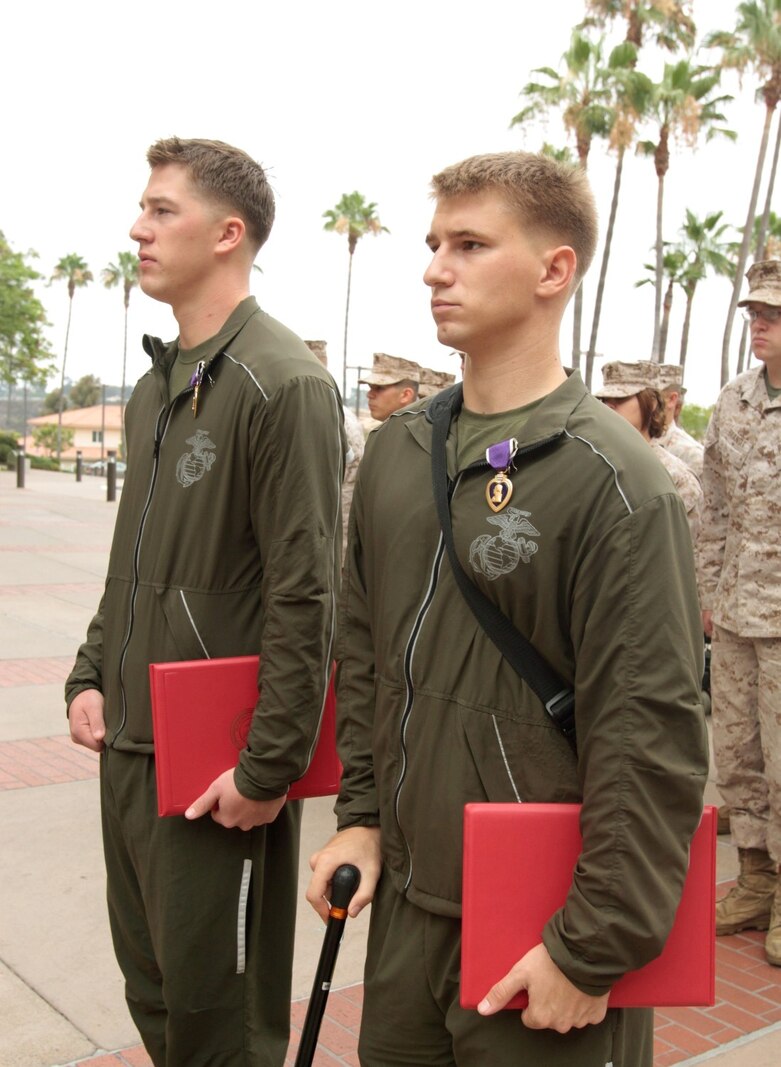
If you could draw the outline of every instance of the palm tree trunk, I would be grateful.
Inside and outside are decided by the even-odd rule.
[[[748,337],[748,325],[745,321],[742,325],[741,334],[738,351],[738,356],[736,374],[743,373],[746,357]],[[750,348],[748,351],[748,359],[750,362]]]
[[[671,278],[666,289],[663,304],[663,310],[659,334],[659,343],[658,362],[663,363],[664,359],[669,328],[669,323],[673,298],[673,291],[674,283]]]
[[[619,147],[609,219],[606,233],[595,302],[589,346],[586,358],[586,372],[585,382],[590,390],[593,371],[593,364],[596,353],[596,346],[608,265],[617,210],[625,150],[624,146]]]
[[[684,320],[682,328],[679,362],[682,369],[682,380],[685,373],[686,358],[688,349],[688,344],[693,301],[695,292],[696,284],[686,292],[686,304]]]
[[[771,209],[772,199],[777,172],[779,157],[779,150],[781,146],[781,118],[778,125],[773,157],[766,193],[765,203],[758,234],[755,250],[755,261],[765,260],[766,251],[765,247]]]
[[[651,362],[660,362],[660,338],[663,276],[663,244],[662,231],[663,209],[664,179],[663,175],[659,175],[658,180],[656,217],[655,272],[655,284],[654,323],[651,357]]]
[[[60,393],[58,401],[57,455],[58,468],[61,460],[62,418],[64,403],[64,385],[68,345],[71,322],[73,295],[69,296],[69,306],[64,347],[62,368]]]
[[[343,403],[346,396],[347,390],[346,371],[347,373],[347,342],[348,332],[349,310],[351,286],[351,274],[353,257],[353,253],[349,252],[346,302],[344,332],[343,353],[342,395]]]
[[[729,359],[732,331],[751,240],[761,178],[764,165],[773,113],[773,109],[766,106],[766,114],[749,205],[737,262],[732,294],[729,306],[723,339],[721,359],[721,386],[723,389],[730,377]]]

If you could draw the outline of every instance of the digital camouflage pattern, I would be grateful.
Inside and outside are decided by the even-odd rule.
[[[751,302],[764,303],[773,306],[781,306],[781,260],[767,260],[753,264],[745,274],[749,284],[749,295],[737,303],[741,308]]]
[[[718,771],[717,783],[722,796],[730,808],[730,823],[733,839],[738,847],[766,850],[776,862],[781,862],[781,638],[742,638],[718,626],[714,630],[712,650],[711,682],[714,754]]]
[[[692,538],[693,546],[697,545],[700,527],[703,495],[701,485],[686,463],[664,447],[659,439],[652,439],[650,444],[654,453],[668,472],[678,493],[683,501]]]
[[[697,479],[701,479],[703,466],[704,446],[674,422],[671,422],[658,442],[670,453],[684,462]]]
[[[743,637],[781,637],[781,413],[781,398],[769,400],[763,366],[740,375],[723,389],[719,397],[706,434],[702,483],[704,498],[698,555],[701,608],[712,611],[715,623]]]
[[[342,484],[343,556],[346,549],[349,515],[359,463],[363,455],[365,444],[365,437],[360,421],[351,409],[344,407],[344,421],[346,437],[349,450],[346,457],[344,478]]]

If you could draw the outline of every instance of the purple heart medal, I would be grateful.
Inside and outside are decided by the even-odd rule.
[[[488,463],[496,472],[486,485],[486,498],[489,506],[494,513],[500,512],[507,504],[512,496],[513,486],[508,474],[514,456],[518,448],[518,442],[514,437],[491,446],[486,449],[486,459]]]

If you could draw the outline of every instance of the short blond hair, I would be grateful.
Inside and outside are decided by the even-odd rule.
[[[170,138],[158,140],[148,149],[147,160],[151,168],[172,164],[180,165],[186,168],[193,186],[206,198],[228,208],[240,216],[245,223],[248,239],[257,252],[268,238],[275,217],[275,199],[264,168],[243,151],[219,140]]]
[[[591,263],[596,249],[598,232],[597,213],[593,193],[582,167],[560,162],[546,155],[516,151],[474,156],[446,168],[432,178],[432,194],[437,200],[496,188],[520,215],[525,225],[537,231],[552,234],[555,239],[572,247],[577,257],[576,284],[580,281]]]

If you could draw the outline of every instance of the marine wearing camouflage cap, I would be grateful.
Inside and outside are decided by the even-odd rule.
[[[772,306],[781,306],[781,260],[768,260],[754,263],[745,274],[749,284],[749,293],[746,298],[738,302],[738,307],[743,307],[750,303],[762,303]]]
[[[421,377],[421,368],[418,363],[383,353],[374,353],[372,369],[359,379],[359,384],[382,387],[396,384],[406,380],[416,383],[420,383]]]

